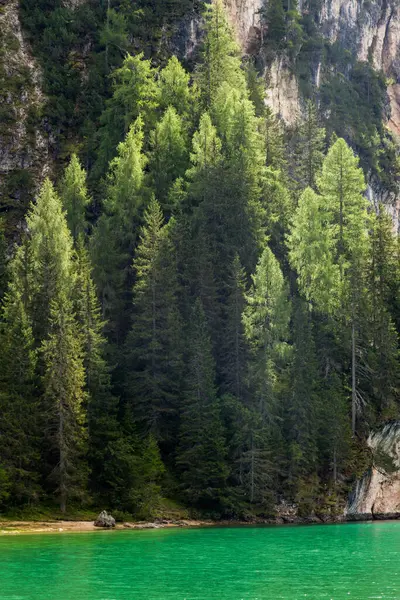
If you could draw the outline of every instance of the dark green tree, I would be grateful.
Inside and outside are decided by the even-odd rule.
[[[182,370],[181,357],[182,350],[180,337],[182,326],[177,300],[177,276],[174,249],[169,235],[173,222],[164,227],[161,207],[153,198],[145,212],[143,227],[133,265],[136,277],[133,289],[133,317],[132,328],[128,337],[126,348],[128,364],[128,391],[129,397],[128,414],[144,431],[152,433],[158,442],[169,443],[174,439]]]
[[[196,505],[209,509],[221,508],[226,493],[228,470],[226,462],[226,451],[224,434],[220,412],[220,403],[217,397],[215,385],[215,369],[204,311],[198,299],[193,310],[190,338],[191,342],[185,393],[181,411],[181,422],[177,460],[182,489],[187,500]]]

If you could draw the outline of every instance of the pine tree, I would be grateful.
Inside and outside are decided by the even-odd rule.
[[[182,406],[180,435],[177,456],[177,463],[181,476],[182,487],[186,498],[193,504],[210,509],[221,507],[226,492],[228,471],[225,459],[226,453],[224,434],[221,418],[219,402],[217,398],[215,384],[215,367],[212,356],[210,340],[208,334],[204,311],[198,299],[194,308],[192,319],[190,353],[188,368],[187,387]]]
[[[182,327],[177,302],[177,275],[174,249],[169,234],[174,224],[172,220],[167,226],[163,226],[163,216],[160,206],[156,200],[152,199],[145,213],[140,240],[133,264],[136,278],[133,290],[133,325],[127,341],[127,353],[129,368],[129,379],[128,384],[130,403],[128,408],[134,421],[140,424],[142,430],[152,433],[159,442],[168,443],[173,440],[180,385],[180,380],[182,375],[180,333]]]
[[[152,137],[152,156],[150,162],[150,172],[153,183],[155,194],[163,209],[165,214],[172,212],[168,202],[168,196],[172,186],[176,180],[184,175],[188,164],[188,155],[182,121],[175,109],[170,106],[166,111],[162,119],[157,125]]]
[[[77,156],[73,153],[69,164],[66,169],[60,187],[60,194],[64,208],[67,214],[67,221],[75,244],[77,243],[79,236],[84,234],[86,227],[85,210],[90,201],[86,186],[86,174],[80,164]]]

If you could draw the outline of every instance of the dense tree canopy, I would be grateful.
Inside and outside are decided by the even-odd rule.
[[[399,345],[400,299],[399,243],[383,207],[375,212],[365,198],[365,177],[349,141],[333,135],[329,147],[317,108],[310,102],[290,137],[264,102],[263,90],[252,66],[244,65],[221,0],[206,7],[202,45],[192,74],[174,56],[156,66],[146,53],[127,53],[132,35],[148,40],[149,47],[161,42],[145,30],[151,16],[148,2],[139,1],[137,11],[109,6],[99,40],[103,83],[110,93],[80,159],[73,152],[56,188],[46,179],[30,208],[18,245],[8,244],[0,226],[0,507],[5,510],[36,503],[58,503],[63,513],[76,503],[95,506],[102,504],[142,517],[155,514],[164,495],[211,516],[272,515],[281,498],[297,502],[304,513],[334,511],[326,498],[347,492],[366,433],[379,422],[400,416]],[[271,1],[265,16],[270,34],[269,45],[280,51],[289,39],[293,55],[297,52],[299,18],[296,7]],[[166,28],[172,11],[181,14],[183,2],[157,2],[152,3]],[[82,123],[85,104],[72,88],[70,102],[59,107],[66,128],[72,99],[76,102],[77,120]],[[44,10],[44,30],[50,18],[63,18],[66,9],[60,4],[55,12]],[[88,89],[94,94],[93,71],[89,71]],[[78,84],[74,73],[68,86]]]

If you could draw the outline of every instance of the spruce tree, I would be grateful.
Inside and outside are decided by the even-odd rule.
[[[92,488],[96,493],[108,494],[109,486],[105,476],[108,445],[119,438],[119,426],[117,418],[118,402],[112,391],[110,370],[105,359],[106,353],[106,341],[103,333],[104,325],[101,316],[101,309],[92,277],[92,269],[89,256],[82,237],[80,237],[77,246],[75,266],[76,277],[73,296],[78,325],[82,343],[82,354],[85,371],[85,390],[88,394],[87,403],[88,449],[88,462],[91,473],[90,478]]]
[[[247,397],[246,380],[247,357],[248,351],[247,344],[244,333],[244,329],[242,317],[246,301],[245,297],[246,287],[246,277],[238,255],[236,255],[231,267],[228,287],[229,293],[226,305],[226,320],[225,331],[223,339],[223,390],[228,393],[236,397],[240,402],[244,403]]]
[[[186,499],[193,504],[209,509],[221,508],[226,492],[228,471],[225,458],[226,452],[224,433],[220,413],[220,406],[215,387],[215,369],[205,316],[200,300],[196,300],[192,318],[190,336],[190,352],[185,392],[181,411],[181,423],[177,456],[177,465],[181,476],[182,488]]]
[[[43,407],[47,414],[47,423],[48,437],[46,441],[47,459],[52,468],[48,476],[54,486],[54,491],[59,498],[61,513],[66,511],[68,502],[72,499],[83,499],[85,495],[87,472],[85,457],[84,405],[86,401],[84,389],[85,383],[85,375],[82,356],[82,347],[78,329],[73,313],[72,303],[65,291],[61,291],[51,304],[50,311],[50,329],[48,338],[44,341],[41,349],[44,363],[44,375],[43,379],[44,393]]]
[[[320,172],[324,158],[325,142],[325,129],[320,126],[316,105],[311,101],[307,101],[305,115],[298,128],[298,132],[295,138],[294,175],[297,182],[297,186],[301,189],[308,187],[316,190],[316,179]]]
[[[86,186],[86,174],[80,164],[77,156],[73,153],[69,164],[65,170],[64,176],[61,182],[60,189],[60,196],[62,200],[63,207],[67,214],[67,221],[75,244],[77,243],[79,236],[85,233],[86,227],[85,210],[90,201]]]
[[[372,221],[370,256],[368,268],[368,291],[370,295],[370,310],[369,337],[371,341],[368,360],[370,393],[378,414],[396,418],[399,412],[400,394],[400,383],[399,370],[400,358],[398,333],[393,319],[396,300],[399,296],[400,284],[397,240],[393,231],[392,222],[384,207],[380,205],[377,215]]]
[[[145,212],[143,226],[137,251],[133,263],[133,267],[136,275],[133,290],[133,321],[126,348],[129,372],[128,386],[130,402],[128,406],[128,411],[134,422],[138,423],[144,431],[151,432],[160,443],[169,444],[174,438],[174,432],[182,372],[180,332],[182,327],[177,301],[177,275],[174,249],[169,234],[174,225],[173,221],[164,227],[161,208],[157,201],[153,198]]]
[[[0,302],[1,302],[7,287],[8,274],[7,271],[7,245],[5,236],[4,231],[4,223],[2,219],[0,221]]]
[[[290,371],[290,392],[287,405],[287,413],[284,425],[284,429],[289,452],[288,482],[292,495],[298,493],[302,487],[317,471],[318,412],[320,385],[318,366],[313,331],[313,327],[310,308],[303,299],[297,299],[294,306],[293,323],[293,359]]]
[[[7,481],[7,498],[3,496],[3,502],[14,506],[37,501],[42,491],[40,485],[40,456],[39,433],[43,423],[37,391],[37,378],[35,373],[37,358],[31,324],[23,299],[22,282],[19,278],[19,263],[22,258],[23,249],[19,249],[11,264],[11,277],[9,286],[4,299],[0,329],[0,342],[2,350],[0,358],[0,469]]]

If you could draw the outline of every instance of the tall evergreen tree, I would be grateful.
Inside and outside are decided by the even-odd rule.
[[[48,464],[52,467],[48,474],[60,503],[61,513],[66,511],[68,501],[72,499],[84,499],[86,487],[87,469],[85,462],[85,453],[84,406],[86,399],[84,390],[85,382],[85,375],[82,356],[82,346],[78,328],[74,317],[72,303],[64,289],[52,301],[50,309],[50,329],[48,338],[43,342],[42,348],[44,371],[43,383],[44,387],[44,409],[47,415],[47,438],[45,444]]]
[[[63,206],[67,213],[67,220],[75,245],[80,235],[83,235],[86,229],[85,210],[90,201],[87,190],[86,183],[86,174],[80,164],[77,156],[73,153],[69,164],[66,169],[60,187],[60,195],[62,200]]]
[[[325,142],[325,129],[320,126],[316,105],[311,101],[308,101],[306,105],[305,117],[298,127],[298,132],[295,137],[294,170],[294,175],[300,190],[309,187],[316,190],[316,179],[320,172],[324,158]]]
[[[220,412],[220,406],[215,387],[215,369],[204,311],[199,300],[197,300],[193,311],[191,332],[190,336],[191,344],[187,380],[187,389],[185,393],[182,408],[180,433],[177,457],[177,463],[181,476],[182,486],[185,496],[190,502],[208,509],[220,508],[226,493],[228,471],[225,459],[226,453],[224,434]]]
[[[43,440],[44,461],[43,472],[48,478],[49,489],[59,495],[61,510],[65,512],[68,499],[84,494],[86,471],[82,447],[85,437],[83,428],[85,395],[84,388],[84,370],[82,358],[82,344],[72,302],[75,278],[73,266],[73,244],[61,203],[50,181],[46,180],[36,203],[32,207],[27,219],[30,237],[29,242],[32,257],[31,266],[35,272],[31,273],[32,289],[31,317],[34,327],[35,340],[40,350],[40,370],[43,381],[42,413],[44,417],[43,429],[46,433]]]
[[[19,277],[19,264],[22,259],[23,250],[21,247],[12,262],[10,283],[4,299],[0,329],[0,342],[2,350],[0,360],[0,472],[3,471],[3,500],[8,499],[8,504],[16,505],[37,501],[41,495],[40,480],[40,471],[39,434],[42,421],[37,390],[37,379],[35,373],[37,355],[35,350],[31,323],[27,313],[23,298],[22,281]],[[0,482],[0,503],[2,494]]]
[[[156,70],[152,68],[150,60],[145,60],[142,52],[136,56],[127,55],[121,67],[115,70],[112,75],[113,95],[108,101],[106,107],[101,116],[101,125],[98,135],[100,140],[97,159],[92,172],[92,177],[99,179],[105,174],[109,163],[115,155],[119,144],[128,133],[132,123],[141,115],[147,128],[154,127],[155,111],[158,104],[157,100],[158,92],[155,77]]]
[[[146,159],[142,152],[143,139],[142,122],[139,118],[131,127],[125,141],[118,146],[118,156],[111,162],[108,182],[107,195],[104,205],[105,211],[100,218],[91,239],[91,251],[94,267],[93,273],[101,301],[103,318],[107,319],[107,331],[111,340],[115,343],[122,342],[125,333],[130,306],[130,288],[131,284],[130,267],[139,228],[144,194],[143,184]]]
[[[165,67],[161,70],[158,82],[159,94],[159,108],[165,110],[169,107],[173,107],[180,116],[184,118],[188,118],[192,110],[192,91],[189,86],[190,80],[190,76],[183,67],[176,56],[172,56]]]
[[[27,223],[29,234],[30,271],[29,275],[31,284],[31,317],[35,339],[38,346],[46,338],[50,330],[50,315],[52,303],[64,290],[67,297],[71,294],[73,280],[72,271],[72,257],[73,253],[72,242],[60,200],[51,182],[46,178],[35,204],[33,204],[27,218]]]
[[[226,305],[226,323],[223,341],[223,390],[235,396],[239,401],[244,402],[247,396],[246,389],[247,345],[244,333],[244,329],[242,317],[246,302],[245,296],[246,288],[246,277],[238,255],[236,255],[232,264],[230,274],[229,285],[228,283],[229,294]]]
[[[136,278],[133,290],[133,325],[127,341],[127,353],[129,368],[129,378],[128,385],[130,402],[128,409],[135,422],[139,423],[144,430],[152,433],[157,441],[167,443],[174,439],[174,430],[182,372],[180,334],[182,325],[177,304],[177,276],[174,250],[169,235],[173,222],[163,227],[163,216],[160,206],[156,200],[152,199],[146,211],[139,245],[133,262]]]
[[[370,330],[369,334],[371,341],[368,362],[370,369],[369,383],[371,388],[370,392],[377,411],[383,415],[397,417],[399,412],[400,390],[399,364],[400,366],[399,339],[393,318],[396,314],[396,305],[400,296],[400,274],[397,245],[398,241],[393,233],[392,223],[384,207],[380,206],[377,215],[372,221],[372,227],[369,264],[368,269],[368,289],[370,297]]]
[[[91,485],[95,492],[106,494],[109,487],[105,475],[109,446],[113,442],[119,438],[119,426],[117,418],[118,400],[112,392],[110,370],[105,360],[106,348],[106,341],[103,334],[104,324],[101,318],[101,310],[92,276],[92,269],[87,249],[81,236],[78,241],[75,265],[76,276],[73,297],[79,330],[82,342],[82,355],[85,372],[85,390],[88,394],[87,403],[88,449],[88,462],[91,473],[90,477]]]
[[[7,270],[7,244],[6,239],[4,233],[4,225],[3,220],[0,220],[0,303],[7,288],[7,281],[8,277]]]

